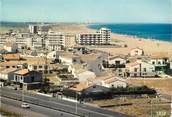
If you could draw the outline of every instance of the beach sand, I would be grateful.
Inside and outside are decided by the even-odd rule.
[[[123,35],[112,33],[111,38],[112,36],[112,44],[116,44],[121,46],[123,47],[113,48],[93,48],[95,49],[103,51],[110,53],[114,55],[118,54],[122,54],[127,55],[132,48],[138,47],[144,50],[146,55],[157,54],[162,53],[171,58],[172,61],[172,42],[158,41],[160,40],[146,39],[141,38],[125,35]],[[53,30],[62,32],[71,33],[75,34],[83,32],[95,32],[96,30],[88,28],[86,24],[62,24],[55,26],[51,29]],[[127,47],[124,47],[124,45],[127,45]]]

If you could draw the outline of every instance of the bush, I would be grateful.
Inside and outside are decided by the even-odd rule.
[[[139,86],[137,87],[131,87],[121,88],[123,87],[119,88],[111,88],[111,91],[113,95],[137,95],[140,94],[138,95],[147,94],[156,94],[156,91],[153,89],[151,89],[146,86]]]

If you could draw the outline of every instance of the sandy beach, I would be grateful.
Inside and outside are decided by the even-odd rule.
[[[172,61],[172,42],[158,41],[160,40],[146,39],[141,38],[125,35],[123,35],[112,33],[111,38],[112,36],[112,43],[115,44],[123,46],[119,48],[94,48],[100,50],[105,51],[114,55],[117,54],[123,54],[127,55],[131,49],[137,47],[142,48],[145,52],[146,55],[157,54],[162,54],[162,53],[171,58]],[[95,32],[96,30],[88,28],[88,25],[84,24],[62,24],[60,25],[55,26],[51,29],[53,30],[61,32],[72,33],[74,34],[82,32]],[[127,47],[124,47],[124,45],[127,45]]]

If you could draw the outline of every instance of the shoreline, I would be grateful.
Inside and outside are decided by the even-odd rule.
[[[110,33],[122,36],[125,36],[133,38],[137,38],[135,39],[140,38],[138,39],[152,40],[165,42],[171,42],[172,44],[172,36],[171,39],[164,39],[166,38],[161,39],[155,38],[143,37],[138,35],[126,34],[122,33],[124,34],[121,33],[113,32]],[[94,25],[92,26],[97,25],[98,27],[99,24],[87,24],[87,26],[86,24],[87,28],[95,30],[98,30],[96,28],[92,28],[91,25]],[[105,26],[109,24],[102,24],[105,25]],[[123,25],[123,24],[124,23],[120,24]],[[141,24],[143,23],[138,23]],[[152,24],[151,22],[150,24]],[[170,25],[172,25],[171,23]],[[111,24],[111,23],[110,22],[110,24]],[[124,24],[125,26],[125,23]],[[149,24],[149,23],[148,22],[148,24]],[[134,25],[134,24],[133,23],[133,25]],[[111,30],[112,30],[112,29],[111,28]],[[101,25],[101,24],[100,24],[100,25]]]
[[[172,38],[171,41],[164,40],[153,38],[146,38],[135,35],[123,34],[118,33],[114,32],[111,32],[112,35],[116,35],[125,37],[129,38],[138,39],[148,40],[153,41],[157,41],[170,43],[171,42],[172,44]],[[96,30],[98,29],[91,28],[90,25],[95,25],[93,24],[88,24],[85,26],[89,29],[97,31]]]
[[[136,36],[126,35],[115,33],[112,32],[111,35],[112,40],[112,44],[122,45],[120,46],[124,47],[122,46],[127,45],[127,47],[125,48],[105,48],[101,49],[103,48],[98,48],[98,50],[101,50],[115,55],[118,54],[122,54],[120,53],[127,55],[133,47],[134,48],[138,47],[144,50],[146,55],[158,54],[162,54],[162,53],[169,57],[172,61],[172,42],[159,40],[157,39],[149,39],[141,38]],[[93,29],[88,26],[90,25],[85,25],[85,27],[91,31],[96,31],[96,29]]]

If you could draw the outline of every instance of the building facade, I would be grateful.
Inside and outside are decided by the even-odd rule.
[[[53,32],[48,32],[48,35],[46,40],[45,43],[47,49],[53,51],[61,50],[61,48],[65,46],[65,35],[61,33]]]
[[[100,30],[95,33],[81,33],[77,35],[76,36],[76,42],[81,45],[106,45],[110,44],[111,40],[111,30],[105,28],[101,28]]]

